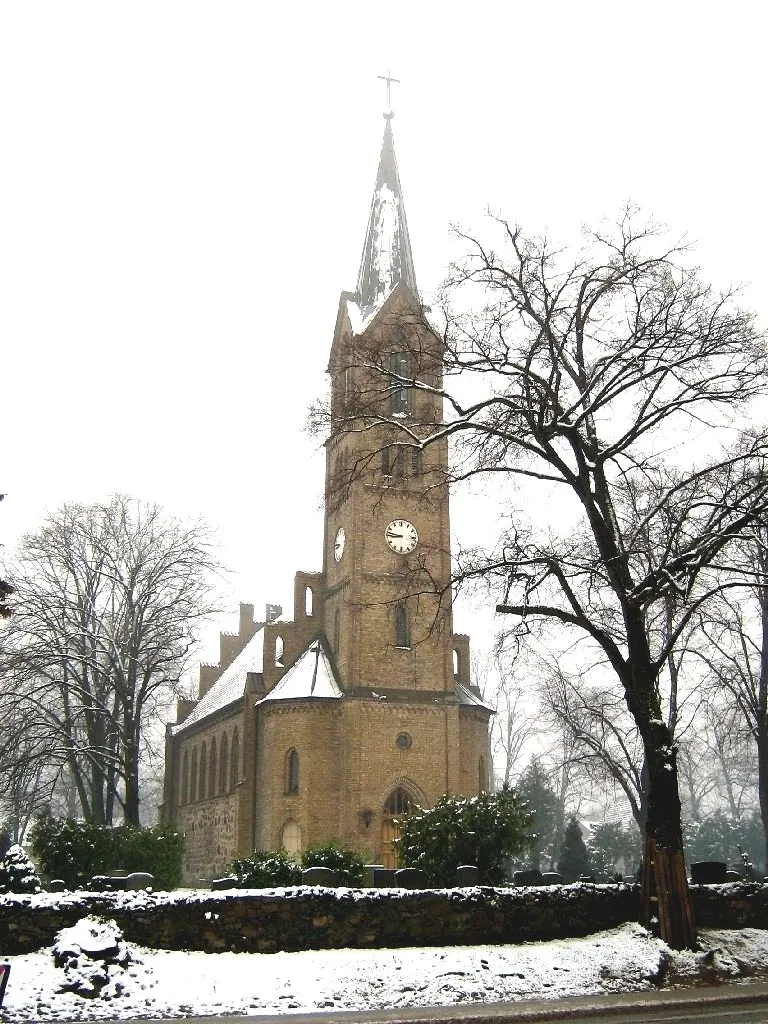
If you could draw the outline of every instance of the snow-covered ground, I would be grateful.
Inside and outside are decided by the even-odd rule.
[[[701,931],[701,953],[674,953],[636,924],[629,924],[585,938],[519,945],[326,951],[266,954],[170,952],[128,947],[136,960],[113,970],[101,996],[90,998],[61,990],[66,981],[64,969],[54,967],[52,949],[6,959],[13,966],[0,1020],[9,1022],[58,1021],[244,1013],[281,1013],[403,1007],[548,998],[643,990],[652,988],[768,976],[768,932],[754,929]]]

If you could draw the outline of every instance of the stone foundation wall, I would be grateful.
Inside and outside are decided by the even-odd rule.
[[[481,887],[466,889],[413,891],[377,889],[359,890],[300,887],[277,890],[183,893],[111,893],[0,897],[0,956],[30,952],[52,944],[56,932],[90,913],[115,919],[128,941],[154,948],[223,951],[273,952],[309,949],[394,947],[457,944],[499,944],[585,935],[636,919],[639,906],[639,887],[626,885],[579,885],[500,889]],[[768,885],[733,885],[691,888],[698,924],[723,927],[768,927]]]

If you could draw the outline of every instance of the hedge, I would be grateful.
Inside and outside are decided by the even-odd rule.
[[[161,825],[145,828],[128,825],[108,826],[54,818],[47,815],[39,818],[31,830],[31,845],[41,872],[49,877],[62,879],[71,889],[87,887],[92,876],[108,874],[116,870],[148,872],[154,876],[157,889],[168,890],[180,885],[184,838],[173,826]]]

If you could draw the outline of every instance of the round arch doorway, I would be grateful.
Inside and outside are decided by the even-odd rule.
[[[398,857],[395,842],[400,836],[399,819],[413,811],[415,805],[411,796],[403,787],[398,787],[393,791],[385,802],[382,817],[380,862],[386,868],[398,868]]]

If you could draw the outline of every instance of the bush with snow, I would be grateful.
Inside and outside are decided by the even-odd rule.
[[[19,845],[11,845],[0,861],[0,893],[25,893],[32,894],[41,892],[41,883],[32,863]]]
[[[122,932],[114,921],[85,917],[72,927],[63,929],[57,934],[53,949],[55,966],[63,971],[64,976],[59,985],[59,992],[72,992],[83,997],[109,999],[129,994],[127,971],[130,965],[137,962],[123,938]]]

